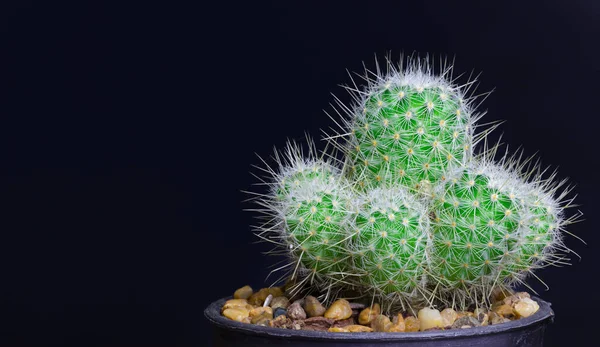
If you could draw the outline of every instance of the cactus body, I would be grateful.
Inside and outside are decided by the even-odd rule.
[[[350,135],[347,148],[351,176],[363,185],[401,184],[413,189],[419,189],[423,183],[434,183],[440,180],[448,169],[459,166],[470,157],[473,140],[472,129],[475,118],[469,105],[465,100],[461,89],[452,85],[442,77],[431,75],[425,67],[412,64],[404,71],[394,72],[385,76],[379,76],[371,82],[360,102],[354,107],[352,119],[349,121]]]
[[[420,203],[403,188],[399,187],[386,189],[380,188],[374,189],[363,195],[358,204],[357,216],[352,226],[354,235],[351,240],[350,248],[353,255],[354,272],[358,277],[360,284],[371,292],[387,298],[386,302],[395,301],[411,301],[417,299],[424,286],[425,274],[428,259],[426,249],[428,241],[428,218],[426,208]]]
[[[463,298],[489,293],[492,287],[503,283],[502,270],[507,266],[512,266],[517,246],[521,244],[523,220],[526,213],[516,188],[516,178],[501,167],[485,163],[476,163],[457,170],[436,189],[432,205],[433,223],[432,274],[441,285],[442,291],[446,290],[454,294],[463,293]]]

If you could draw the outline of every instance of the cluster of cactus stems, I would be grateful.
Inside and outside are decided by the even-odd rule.
[[[261,221],[256,227],[259,238],[276,244],[275,253],[287,255],[288,261],[274,270],[282,270],[296,292],[308,288],[323,293],[323,300],[331,300],[341,293],[350,292],[370,297],[391,308],[400,305],[405,309],[442,304],[462,309],[472,305],[489,305],[492,292],[499,290],[509,290],[516,284],[526,284],[525,279],[537,269],[550,265],[567,265],[571,251],[563,242],[566,226],[579,220],[581,211],[566,217],[565,209],[574,206],[566,180],[556,181],[557,172],[549,173],[531,158],[523,159],[522,153],[499,153],[500,144],[488,146],[485,136],[499,124],[477,124],[484,113],[476,113],[478,96],[473,94],[476,77],[459,86],[452,77],[452,65],[442,64],[438,75],[427,59],[410,59],[397,65],[387,61],[385,73],[379,67],[361,76],[367,85],[360,89],[352,78],[352,86],[346,86],[355,101],[347,106],[336,97],[335,115],[329,115],[341,129],[326,137],[329,149],[319,151],[308,137],[308,151],[304,153],[302,145],[290,141],[284,150],[274,152],[275,167],[264,160],[258,168],[266,175],[255,175],[269,189],[267,193],[252,193],[259,207]]]

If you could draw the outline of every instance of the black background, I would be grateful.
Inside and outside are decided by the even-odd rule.
[[[480,92],[496,89],[480,108],[489,112],[484,121],[507,120],[501,127],[505,141],[540,156],[546,164],[560,166],[560,177],[571,177],[587,220],[569,229],[589,242],[586,246],[570,236],[566,243],[583,257],[569,268],[552,268],[539,272],[551,289],[531,281],[544,299],[552,302],[557,317],[547,334],[547,346],[591,346],[598,319],[596,213],[598,190],[598,129],[600,4],[594,1],[563,1],[339,1],[300,1],[192,3],[161,2],[12,2],[2,8],[2,109],[0,129],[0,307],[2,343],[17,345],[47,344],[62,345],[209,345],[209,327],[202,316],[205,305],[247,283],[259,289],[275,260],[259,253],[270,249],[251,234],[252,213],[244,212],[243,191],[255,182],[249,172],[258,161],[255,153],[266,156],[289,139],[302,139],[306,131],[319,139],[319,129],[333,125],[323,112],[332,100],[331,91],[347,102],[349,97],[338,85],[350,82],[345,69],[362,72],[362,62],[373,68],[374,55],[420,53],[455,57],[455,72],[482,72]]]

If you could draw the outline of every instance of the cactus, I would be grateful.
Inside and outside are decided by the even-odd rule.
[[[558,251],[571,252],[562,242],[558,231],[568,223],[562,216],[564,207],[552,195],[561,186],[549,183],[545,185],[536,183],[541,181],[540,176],[533,177],[532,183],[525,182],[529,174],[520,173],[518,163],[503,158],[504,165],[495,163],[483,157],[462,168],[457,169],[434,189],[434,198],[431,206],[433,243],[431,254],[433,267],[430,272],[430,282],[438,284],[441,297],[463,308],[473,303],[488,303],[491,293],[497,288],[506,289],[515,283],[524,283],[523,279],[535,269],[551,264],[556,264],[566,260]]]
[[[357,216],[351,226],[353,233],[348,250],[353,254],[353,272],[357,275],[360,285],[374,295],[378,296],[391,305],[397,303],[409,305],[422,298],[425,287],[425,271],[428,259],[426,249],[428,242],[428,232],[429,222],[426,208],[402,187],[392,187],[390,188],[377,188],[363,194],[359,201],[357,208]]]
[[[278,170],[266,169],[271,177],[263,181],[271,186],[268,195],[259,195],[259,204],[263,207],[262,211],[267,221],[258,227],[258,236],[275,243],[291,260],[286,264],[289,276],[293,281],[299,280],[294,290],[300,290],[308,284],[320,290],[331,290],[346,277],[349,256],[345,250],[344,244],[351,214],[348,209],[350,196],[341,179],[340,170],[321,158],[316,158],[313,143],[308,158],[303,158],[301,149],[297,144],[289,143],[284,154],[276,152]]]
[[[439,181],[447,170],[461,165],[470,158],[472,152],[474,124],[482,115],[474,114],[473,99],[465,96],[475,81],[469,81],[464,87],[452,84],[450,68],[445,69],[441,75],[435,75],[432,67],[427,60],[409,59],[406,68],[396,67],[388,62],[388,73],[384,75],[378,71],[371,76],[367,75],[368,85],[364,91],[348,88],[355,92],[355,106],[347,107],[338,102],[338,109],[345,111],[350,117],[345,122],[346,144],[348,175],[362,186],[379,186],[383,183],[402,184],[411,189],[419,190]]]
[[[275,152],[276,168],[262,168],[268,177],[259,179],[270,188],[267,194],[254,194],[264,221],[256,227],[258,237],[276,244],[279,253],[287,255],[290,260],[279,269],[287,269],[287,276],[294,284],[292,292],[308,288],[327,293],[324,300],[331,300],[335,293],[350,289],[364,295],[370,295],[389,307],[401,305],[404,310],[440,302],[464,309],[471,305],[489,305],[493,291],[525,283],[525,278],[544,266],[566,264],[571,251],[562,240],[568,225],[579,220],[580,211],[567,219],[565,209],[573,206],[569,187],[563,188],[566,181],[556,182],[556,172],[547,177],[539,164],[506,155],[494,162],[499,144],[474,156],[473,149],[495,126],[475,136],[476,123],[483,114],[476,113],[472,91],[474,80],[455,86],[450,67],[443,67],[441,75],[435,75],[428,60],[409,59],[405,68],[387,64],[387,74],[367,72],[368,86],[362,91],[354,88],[355,105],[346,107],[336,98],[338,115],[345,113],[348,119],[334,121],[344,130],[326,139],[345,154],[343,158],[325,151],[318,154],[311,139],[306,157],[297,144],[290,143],[283,152]],[[344,139],[343,145],[336,142],[338,138]]]

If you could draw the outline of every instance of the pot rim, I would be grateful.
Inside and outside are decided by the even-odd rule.
[[[532,316],[500,324],[464,329],[435,330],[420,332],[401,332],[397,333],[385,332],[343,332],[337,333],[303,330],[295,330],[261,326],[231,320],[221,315],[221,308],[226,300],[232,297],[226,297],[213,302],[204,311],[205,317],[213,324],[223,329],[245,334],[271,337],[319,340],[328,340],[365,341],[369,340],[398,341],[432,340],[439,339],[459,338],[498,334],[516,330],[524,330],[554,319],[554,311],[550,308],[551,304],[535,296],[530,297],[540,305],[539,310]]]

